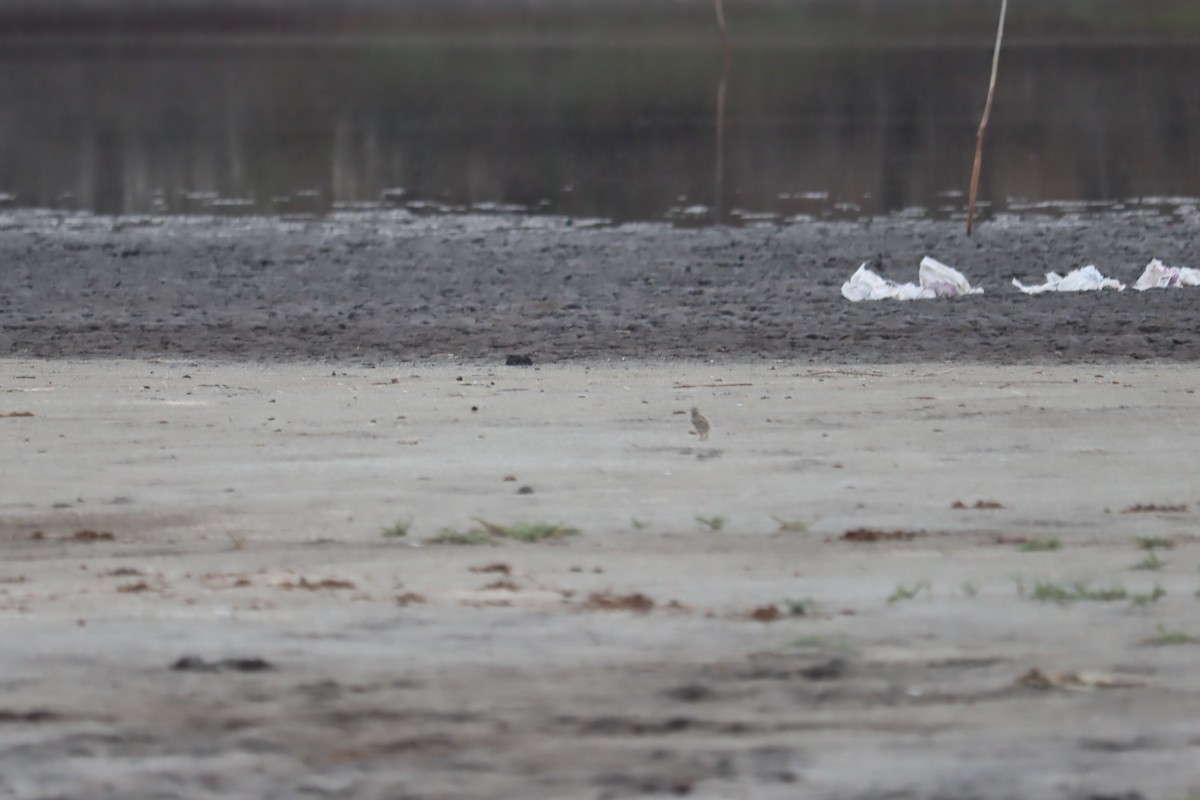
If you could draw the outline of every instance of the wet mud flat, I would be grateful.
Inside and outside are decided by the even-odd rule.
[[[983,223],[969,239],[961,222],[892,217],[850,222],[796,222],[784,225],[686,229],[663,224],[608,225],[560,218],[495,214],[424,216],[404,211],[336,214],[313,219],[129,218],[13,212],[0,221],[0,353],[49,358],[153,356],[235,359],[241,361],[320,360],[374,364],[443,357],[489,362],[519,352],[541,363],[631,358],[794,359],[816,363],[897,363],[926,360],[1032,363],[1191,361],[1200,357],[1200,309],[1191,290],[1025,297],[1009,284],[1093,264],[1109,276],[1130,284],[1153,257],[1178,266],[1196,264],[1198,219],[1185,204],[1172,214],[1108,213],[1051,218],[1009,217]],[[850,304],[839,295],[840,284],[864,261],[877,259],[886,277],[912,282],[925,254],[957,267],[987,294],[953,301]]]
[[[1119,800],[1196,797],[1200,743],[1197,605],[1200,501],[1194,478],[1197,367],[1188,364],[1015,366],[934,363],[887,366],[675,362],[545,365],[536,369],[480,365],[229,364],[200,359],[60,360],[0,358],[0,549],[0,796],[32,800],[50,797],[127,798],[312,797],[365,799],[708,797]],[[705,442],[691,433],[691,405],[712,421]]]

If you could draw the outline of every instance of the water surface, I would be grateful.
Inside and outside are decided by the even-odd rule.
[[[322,213],[332,208],[399,205],[423,212],[508,209],[619,221],[671,219],[686,224],[904,213],[940,217],[961,215],[992,52],[984,39],[844,44],[774,41],[738,44],[727,76],[712,41],[483,39],[428,36],[390,39],[153,41],[13,41],[0,50],[0,190],[9,206],[75,209],[111,214],[182,213]],[[1200,48],[1193,43],[1025,41],[1005,48],[980,190],[988,213],[1080,208],[1080,204],[1169,207],[1200,192]],[[724,80],[723,117],[717,99]]]

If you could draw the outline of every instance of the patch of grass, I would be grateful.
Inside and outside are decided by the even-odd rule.
[[[810,528],[819,519],[799,519],[801,518],[790,519],[782,518],[773,514],[771,517],[778,525],[778,532],[797,533],[806,533]]]
[[[472,517],[483,527],[483,532],[492,537],[512,539],[518,541],[529,543],[552,539],[556,540],[580,534],[580,530],[563,525],[539,522],[525,522],[508,525],[499,525],[477,517]]]
[[[1169,630],[1160,624],[1157,628],[1156,634],[1143,640],[1142,644],[1152,646],[1161,646],[1195,644],[1200,644],[1200,637],[1177,630]]]
[[[1056,537],[1054,538],[1031,539],[1018,545],[1018,550],[1022,552],[1042,552],[1057,551],[1062,549],[1062,544],[1060,539]]]
[[[728,520],[726,517],[720,515],[709,517],[704,517],[697,515],[694,518],[699,524],[714,532],[722,530]]]
[[[965,596],[973,598],[977,596],[979,591],[977,586],[972,581],[964,581],[961,586],[962,591]]]
[[[817,610],[817,603],[812,597],[806,597],[798,600],[786,597],[783,601],[783,605],[789,615],[794,616],[810,616]]]
[[[395,522],[390,526],[384,528],[380,534],[385,538],[402,538],[408,535],[412,522],[412,518],[406,518]]]
[[[842,640],[819,635],[808,635],[787,641],[784,646],[789,648],[804,649],[824,649],[835,650],[846,653],[855,652],[854,646]]]
[[[1036,582],[1032,597],[1036,600],[1047,602],[1053,602],[1064,603],[1079,599],[1074,591],[1058,584]],[[1021,597],[1025,596],[1025,587],[1020,585],[1017,592]]]
[[[913,584],[911,587],[907,587],[902,584],[898,584],[894,591],[887,599],[887,604],[890,606],[898,602],[910,600],[914,599],[922,590],[931,593],[931,586],[929,582],[923,580]]]
[[[1173,549],[1175,545],[1174,540],[1162,537],[1146,536],[1136,536],[1135,541],[1136,545],[1141,549],[1152,551],[1156,549]]]
[[[1167,594],[1166,590],[1159,585],[1155,585],[1153,591],[1149,593],[1136,594],[1131,597],[1131,603],[1135,606],[1145,606],[1155,603]]]
[[[1094,589],[1086,588],[1080,592],[1080,599],[1084,600],[1100,602],[1110,602],[1117,601],[1127,598],[1128,594],[1127,590],[1119,586],[1111,586],[1107,588]]]
[[[1132,570],[1156,571],[1161,569],[1169,563],[1159,558],[1154,550],[1151,550],[1144,559],[1131,567]]]
[[[428,544],[457,545],[494,545],[498,543],[496,537],[474,531],[463,532],[450,528],[443,528],[434,536],[425,540]]]
[[[541,523],[519,523],[507,527],[501,536],[528,543],[552,539],[556,540],[581,534],[578,529],[559,524]]]
[[[651,526],[651,522],[647,520],[644,520],[634,517],[630,520],[631,527],[637,530],[643,530],[647,529]]]
[[[1079,601],[1112,602],[1126,599],[1130,596],[1125,588],[1118,586],[1100,589],[1093,588],[1085,582],[1077,582],[1067,585],[1037,581],[1034,585],[1031,597],[1036,600],[1046,602],[1053,602],[1062,604]],[[1019,584],[1018,591],[1021,596],[1025,596],[1023,584]]]

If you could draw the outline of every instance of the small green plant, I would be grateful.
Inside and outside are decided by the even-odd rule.
[[[898,602],[903,601],[912,600],[923,590],[931,594],[931,586],[928,581],[921,580],[910,587],[906,587],[902,584],[898,584],[896,588],[893,592],[887,599],[887,604],[890,606]]]
[[[1155,571],[1161,569],[1169,563],[1163,560],[1158,557],[1156,551],[1151,550],[1144,559],[1131,567],[1132,570]]]
[[[637,530],[643,530],[647,529],[651,526],[651,522],[647,520],[643,520],[636,517],[632,517],[630,523],[632,527]]]
[[[452,528],[443,528],[435,535],[425,541],[430,544],[453,545],[494,545],[498,543],[495,537],[474,531],[463,532]]]
[[[718,515],[710,517],[703,517],[698,515],[694,517],[699,524],[714,532],[722,530],[728,520],[723,516]]]
[[[530,543],[551,539],[558,539],[581,534],[578,529],[565,526],[561,524],[540,523],[518,523],[510,525],[499,525],[477,517],[472,517],[483,527],[483,532],[492,537],[505,538],[523,542]]]
[[[1156,549],[1173,549],[1175,544],[1174,540],[1162,537],[1146,536],[1136,536],[1135,541],[1139,548],[1152,551]]]
[[[1112,602],[1126,599],[1130,596],[1123,587],[1115,586],[1103,589],[1094,589],[1085,582],[1077,582],[1067,585],[1037,581],[1034,586],[1031,596],[1035,600],[1062,604],[1078,601]],[[1024,596],[1024,588],[1022,584],[1018,589],[1019,595]]]
[[[785,647],[801,649],[824,649],[835,650],[846,653],[854,652],[854,646],[843,640],[835,639],[819,635],[809,635],[790,640],[784,644]]]
[[[578,529],[559,524],[539,523],[520,523],[508,527],[503,535],[506,538],[529,543],[552,539],[556,540],[581,534]]]
[[[1079,598],[1083,600],[1102,602],[1110,602],[1122,600],[1129,596],[1127,590],[1119,586],[1112,586],[1107,588],[1092,589],[1088,588],[1081,589],[1079,593]]]
[[[1131,603],[1135,606],[1145,606],[1155,603],[1167,594],[1166,590],[1159,585],[1155,585],[1153,591],[1149,593],[1136,594],[1131,597]]]
[[[979,591],[977,586],[972,582],[968,580],[963,582],[961,586],[961,590],[965,596],[973,598],[977,596]]]
[[[408,535],[412,522],[411,517],[394,522],[391,526],[384,528],[381,534],[384,538],[402,538]]]
[[[817,518],[809,519],[803,519],[799,518],[791,519],[782,518],[773,514],[772,519],[777,523],[779,532],[794,533],[806,533],[817,520]]]
[[[1159,624],[1155,635],[1143,640],[1143,645],[1158,646],[1195,644],[1200,644],[1200,637],[1177,630],[1169,630]]]
[[[244,534],[238,531],[226,530],[225,533],[230,540],[234,550],[241,550],[245,547],[247,540]]]
[[[798,600],[789,598],[783,599],[783,604],[788,614],[792,616],[810,616],[816,611],[817,605],[816,601],[810,597],[806,597]]]
[[[1017,549],[1022,552],[1045,552],[1061,550],[1062,546],[1061,540],[1057,538],[1045,538],[1041,539],[1030,539],[1020,544]]]
[[[1079,599],[1073,590],[1058,584],[1039,582],[1035,582],[1034,590],[1032,595],[1033,599],[1045,602],[1051,602],[1064,603]],[[1019,595],[1024,596],[1024,586],[1019,588]]]

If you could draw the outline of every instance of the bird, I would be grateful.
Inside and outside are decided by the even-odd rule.
[[[693,427],[698,436],[701,441],[706,441],[708,437],[711,426],[709,420],[701,413],[697,407],[691,407],[691,419]]]

